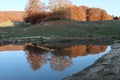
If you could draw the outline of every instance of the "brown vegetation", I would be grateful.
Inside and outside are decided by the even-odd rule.
[[[67,19],[75,20],[82,21],[86,21],[86,15],[84,11],[81,7],[74,6],[71,6],[67,7],[65,9],[59,10],[55,12],[53,12],[50,14],[44,19],[42,20],[54,20]],[[79,14],[78,15],[78,13],[79,13]]]
[[[85,12],[86,13],[89,7],[85,6],[80,6]]]
[[[55,53],[57,54],[66,55],[72,57],[73,58],[79,56],[84,56],[90,54],[97,54],[101,52],[103,52],[107,49],[107,45],[77,45],[79,46],[74,46],[70,48],[65,48],[57,50],[56,48]],[[59,52],[61,53],[58,53]]]
[[[114,19],[110,16],[109,16],[105,10],[98,8],[89,8],[85,6],[78,6],[80,7],[72,5],[73,4],[69,1],[71,0],[49,0],[49,2],[48,6],[49,12],[48,11],[45,13],[41,14],[45,7],[44,8],[44,4],[43,6],[41,1],[40,3],[42,4],[38,6],[38,4],[36,4],[40,1],[36,0],[30,0],[28,6],[27,4],[26,10],[27,18],[25,18],[25,22],[29,22],[33,24],[38,23],[36,22],[41,22],[41,20],[54,20],[65,19],[69,19],[81,21],[88,21],[103,20],[109,20]],[[45,15],[48,13],[50,13],[49,15]]]
[[[24,21],[28,23],[32,23],[33,24],[37,23],[37,21],[42,19],[46,17],[46,13],[43,13],[45,9],[44,10],[45,6],[40,0],[29,0],[28,5],[27,4],[25,11],[26,9]]]
[[[69,11],[65,14],[65,18],[76,20],[81,21],[86,21],[86,14],[84,10],[80,7],[74,6],[69,7],[67,10]],[[78,15],[78,13],[79,13],[79,14]]]
[[[25,22],[33,24],[41,22],[41,20],[45,18],[45,16],[46,18],[48,14],[46,13],[40,13],[38,14],[33,15],[35,14],[31,15],[30,15],[24,18],[24,20]]]
[[[49,16],[44,19],[45,20],[49,20],[64,19],[69,19],[81,21],[89,21],[104,20],[112,20],[113,18],[113,16],[106,14],[108,13],[104,10],[99,8],[89,8],[85,6],[78,6],[80,7],[76,6],[70,5],[72,6],[69,6],[63,9],[61,9],[57,11],[57,10],[52,12]]]
[[[86,19],[89,21],[102,20],[110,20],[111,19],[105,10],[98,8],[89,8],[86,13],[87,15]]]
[[[12,11],[10,12],[0,12],[0,22],[11,21],[11,20],[16,21],[22,21],[24,20],[25,22],[33,24],[42,22],[43,21],[47,21],[64,19],[68,19],[80,21],[88,21],[105,20],[113,20],[111,19],[117,20],[115,19],[117,18],[110,15],[108,15],[106,11],[102,9],[98,8],[90,8],[86,6],[76,6],[72,5],[72,3],[68,0],[50,0],[49,3],[48,8],[46,8],[46,7],[41,1],[37,0],[29,0],[28,5],[27,5],[25,10],[27,11],[25,12],[19,12],[15,11],[17,12]],[[120,19],[120,18],[118,18],[116,19]]]
[[[0,24],[1,22],[12,21],[23,21],[24,15],[25,12],[23,11],[0,11]]]
[[[120,19],[120,15],[118,19],[119,21]]]

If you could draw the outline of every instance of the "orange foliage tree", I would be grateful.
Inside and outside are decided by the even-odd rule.
[[[120,19],[120,15],[118,19],[119,21]]]
[[[74,6],[70,6],[72,7],[66,8],[68,9],[64,11],[66,11],[65,18],[76,20],[81,21],[86,21],[86,14],[84,10],[80,7]]]
[[[87,17],[86,17],[88,21],[101,20],[110,20],[110,18],[106,11],[102,9],[98,8],[89,8],[86,13],[87,15]]]
[[[43,13],[45,9],[45,7],[44,3],[43,3],[39,0],[29,0],[29,1],[25,9],[26,11],[25,16],[25,20],[24,18],[25,22],[26,22],[34,24],[40,19],[44,18],[45,16]]]
[[[79,7],[72,5],[70,6],[69,6],[63,9],[63,8],[57,11],[53,11],[49,16],[44,19],[47,20],[54,20],[67,19],[75,20],[82,21],[86,21],[86,14],[84,10],[80,7]]]
[[[40,22],[46,20],[52,20],[67,19],[71,19],[80,21],[84,21],[89,20],[87,21],[103,20],[109,20],[113,19],[113,17],[107,14],[108,13],[104,10],[99,8],[89,8],[85,6],[75,6],[71,4],[73,3],[69,0],[49,0],[48,8],[48,10],[45,6],[40,0],[29,0],[28,6],[27,4],[25,11],[26,9],[25,20],[24,18],[25,22],[26,22],[34,24],[38,22]]]
[[[87,13],[87,17],[86,17],[88,21],[100,20],[101,18],[101,10],[98,8],[90,8],[88,9],[86,15]]]
[[[86,6],[80,6],[80,8],[82,8],[85,12],[86,13],[89,8]]]

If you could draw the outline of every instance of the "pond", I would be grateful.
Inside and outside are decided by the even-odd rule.
[[[78,72],[79,71],[84,69],[94,63],[97,59],[106,54],[111,50],[111,47],[107,45],[76,45],[68,47],[49,47],[44,49],[43,47],[30,45],[23,45],[19,46],[15,45],[7,45],[5,46],[0,46],[0,65],[1,63],[0,70],[0,80],[60,80],[64,78],[65,77]]]

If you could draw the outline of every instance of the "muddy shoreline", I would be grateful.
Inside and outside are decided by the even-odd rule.
[[[111,46],[112,50],[110,52],[99,59],[92,65],[85,69],[75,74],[69,76],[63,79],[64,80],[120,80],[120,75],[119,77],[120,73],[120,44],[116,43],[117,44],[112,44]]]
[[[22,44],[20,45],[30,43],[39,44],[37,45],[42,44],[67,44],[65,45],[72,44],[110,44],[114,43],[114,39],[110,38],[100,37],[46,37],[39,36],[35,37],[24,37],[16,38],[2,39],[0,41],[0,46],[4,45],[15,44]]]

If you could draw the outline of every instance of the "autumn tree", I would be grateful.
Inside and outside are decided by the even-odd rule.
[[[69,0],[49,0],[48,8],[51,13],[50,18],[56,20],[56,19],[59,20],[60,19],[64,19],[65,18],[64,15],[65,14],[69,11],[66,9],[72,5],[72,2]]]
[[[80,8],[82,8],[85,12],[86,13],[89,8],[88,7],[83,5],[84,6],[80,6]]]
[[[120,19],[120,15],[118,19],[119,21]]]
[[[89,8],[86,13],[87,15],[87,17],[86,17],[88,21],[100,20],[101,18],[101,10],[98,8]]]
[[[44,3],[43,3],[39,0],[29,0],[29,1],[25,9],[26,13],[25,14],[25,22],[28,22],[34,24],[38,21],[37,20],[44,17],[44,15],[40,15],[43,11],[44,13],[45,7]]]
[[[50,11],[57,11],[63,9],[64,9],[69,6],[71,6],[71,4],[72,4],[70,0],[49,0],[49,4],[48,7]]]
[[[111,20],[112,19],[105,10],[101,9],[102,10],[101,13],[101,20]]]
[[[88,21],[102,20],[110,20],[111,18],[110,17],[105,10],[98,8],[89,8],[86,13],[87,17],[86,17]]]
[[[86,14],[84,10],[83,11],[82,7],[74,6],[72,6],[68,8],[64,11],[66,11],[65,18],[79,21],[86,21]]]

